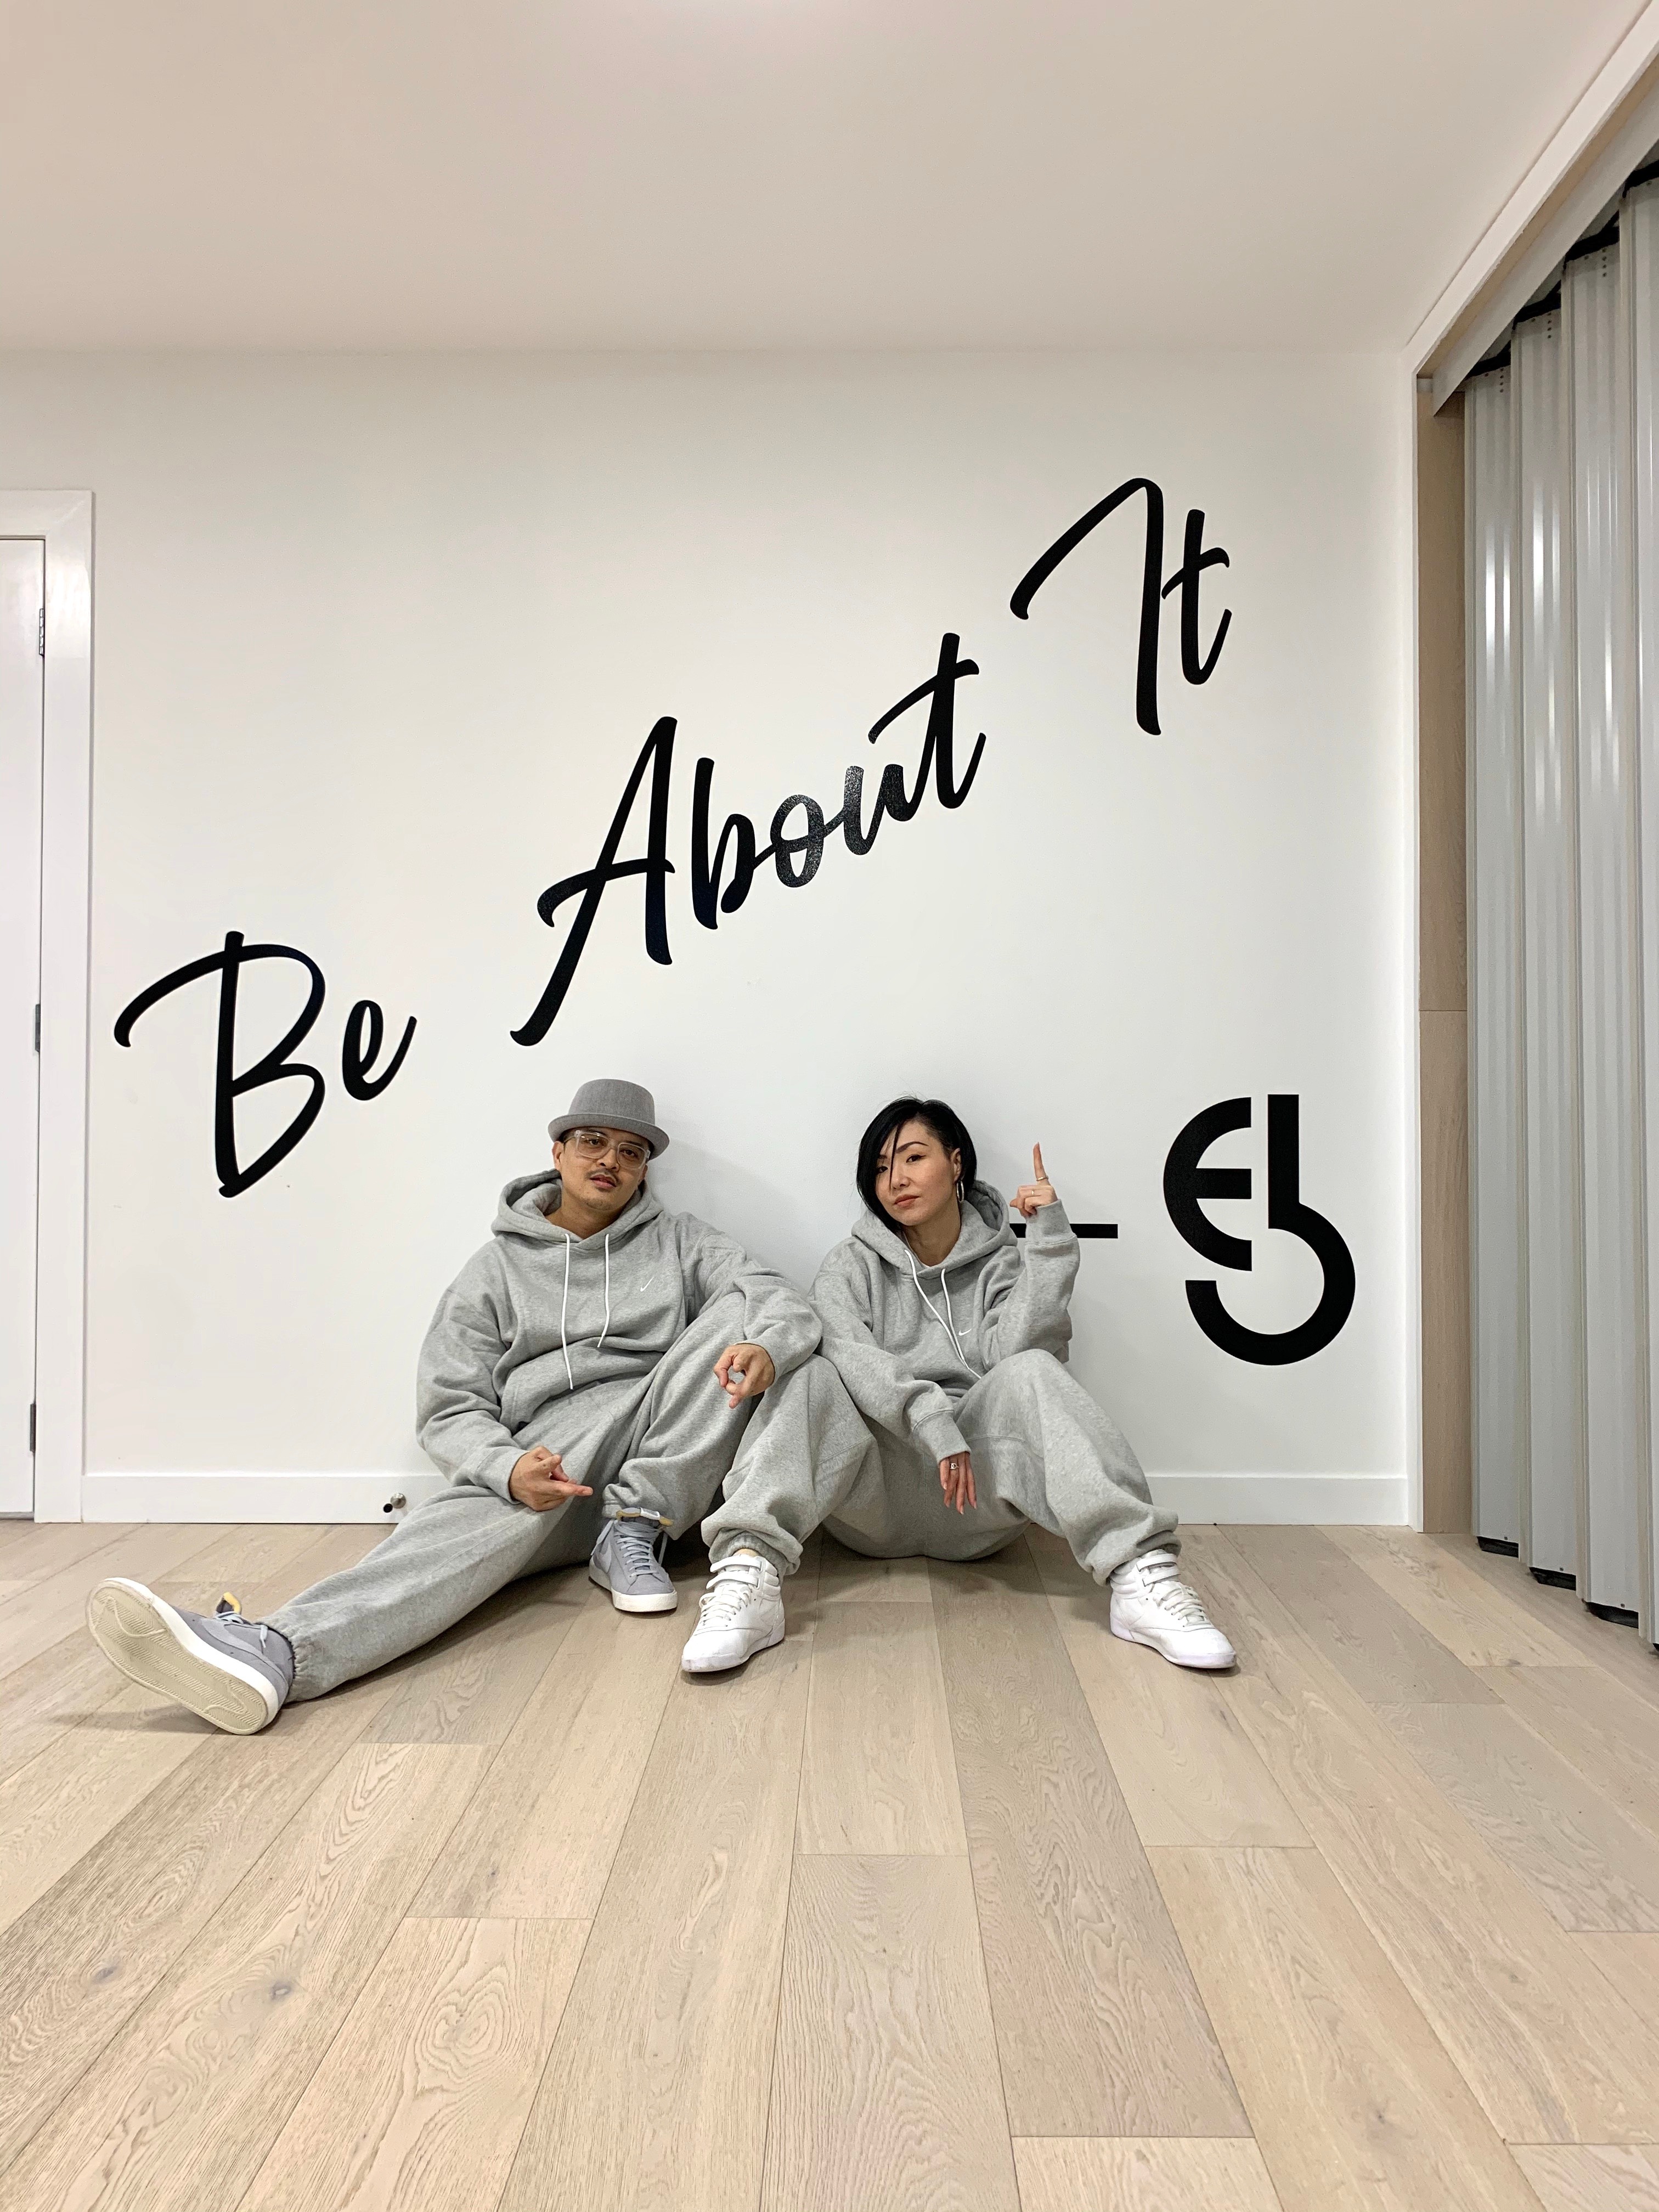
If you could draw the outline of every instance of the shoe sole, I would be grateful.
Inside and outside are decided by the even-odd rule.
[[[1198,1659],[1181,1657],[1171,1653],[1151,1638],[1110,1625],[1110,1633],[1120,1639],[1152,1650],[1169,1662],[1183,1668],[1189,1671],[1225,1671],[1237,1664],[1236,1654],[1225,1659]]]
[[[761,1651],[775,1647],[785,1640],[786,1628],[781,1627],[768,1634],[738,1657],[720,1662],[718,1665],[702,1665],[687,1662],[683,1655],[680,1670],[685,1674],[696,1675],[730,1671],[744,1665]]]
[[[116,1577],[97,1585],[88,1598],[87,1626],[100,1650],[127,1678],[176,1702],[224,1732],[251,1735],[264,1729],[281,1710],[282,1698],[252,1667],[211,1650],[170,1605],[136,1582]]]
[[[591,1582],[609,1592],[614,1607],[622,1612],[638,1614],[664,1613],[678,1609],[678,1595],[672,1590],[665,1595],[640,1597],[619,1594],[599,1571],[590,1564],[589,1577]]]

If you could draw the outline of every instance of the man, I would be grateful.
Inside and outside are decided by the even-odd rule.
[[[589,1559],[589,1573],[623,1613],[670,1612],[678,1597],[661,1561],[667,1540],[702,1516],[725,1480],[726,1502],[703,1522],[714,1570],[681,1663],[690,1673],[720,1671],[783,1639],[780,1577],[799,1564],[797,1542],[755,1537],[744,1526],[744,1485],[770,1498],[821,1462],[829,1477],[870,1448],[834,1370],[813,1355],[821,1331],[812,1307],[792,1285],[695,1216],[667,1212],[646,1187],[647,1164],[669,1146],[647,1090],[615,1080],[586,1083],[550,1127],[553,1170],[516,1179],[504,1190],[490,1242],[470,1261],[442,1300],[422,1348],[416,1386],[420,1443],[452,1486],[421,1505],[361,1563],[307,1589],[264,1622],[246,1621],[229,1599],[210,1617],[187,1612],[121,1577],[101,1583],[88,1601],[90,1633],[121,1671],[231,1732],[257,1732],[289,1700],[316,1697],[428,1642],[516,1577]]]

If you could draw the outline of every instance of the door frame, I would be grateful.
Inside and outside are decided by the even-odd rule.
[[[35,1516],[36,1521],[81,1520],[84,1467],[91,850],[93,495],[88,490],[0,490],[0,536],[42,538],[46,550],[40,992],[41,1009],[37,1205]]]

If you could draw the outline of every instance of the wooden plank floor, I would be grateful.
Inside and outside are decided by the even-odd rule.
[[[688,1566],[676,1617],[623,1619],[576,1569],[515,1587],[432,1648],[243,1740],[219,1735],[125,1683],[77,1626],[92,1583],[128,1572],[200,1606],[229,1586],[255,1614],[368,1550],[379,1528],[0,1528],[0,2202],[11,2212],[213,2204],[217,2212],[512,2212],[571,2203],[588,2212],[1659,2212],[1659,1666],[1638,1638],[1468,1543],[1392,1530],[1189,1529],[1186,1562],[1241,1652],[1235,1674],[1195,1677],[1108,1636],[1105,1598],[1041,1532],[971,1567],[869,1563],[817,1543],[787,1589],[789,1638],[736,1677],[689,1680],[677,1668],[701,1573]]]

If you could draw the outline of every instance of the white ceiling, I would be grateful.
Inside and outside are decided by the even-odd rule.
[[[555,348],[1401,344],[1634,18],[1640,0],[0,0],[0,344],[30,347]]]

